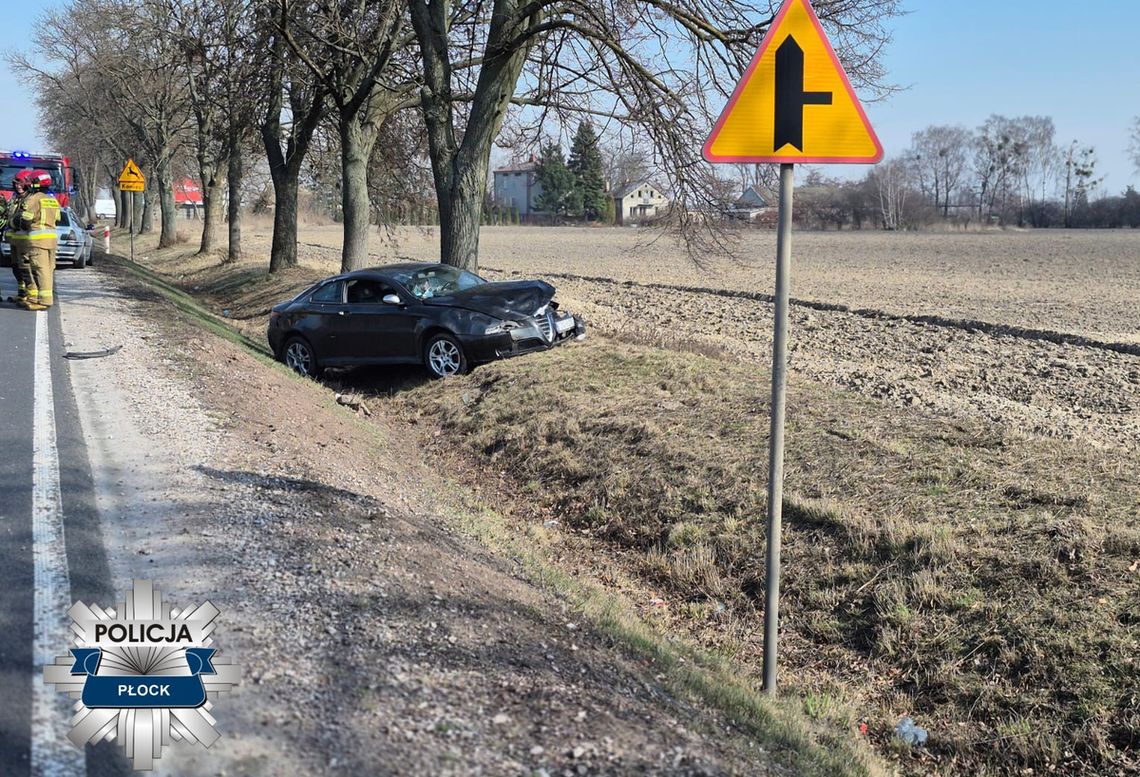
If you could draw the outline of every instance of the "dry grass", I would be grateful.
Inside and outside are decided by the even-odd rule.
[[[799,381],[790,392],[785,520],[782,675],[787,686],[804,695],[807,713],[848,724],[867,720],[873,742],[903,759],[908,770],[1002,774],[1027,768],[1097,775],[1137,768],[1140,684],[1135,663],[1140,632],[1138,468],[1081,448],[1020,438],[995,438],[986,430],[883,409],[855,396]],[[611,342],[597,342],[481,369],[468,378],[417,388],[394,398],[401,414],[420,413],[438,424],[447,446],[458,445],[488,473],[506,473],[509,482],[570,529],[567,538],[581,558],[605,557],[633,573],[648,590],[667,592],[669,620],[758,675],[762,616],[768,386],[750,369],[693,354]],[[927,754],[908,754],[892,742],[891,727],[905,713],[932,730]]]

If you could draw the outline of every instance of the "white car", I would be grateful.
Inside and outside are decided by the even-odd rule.
[[[99,219],[110,219],[115,218],[117,211],[115,199],[107,198],[105,199],[96,199],[95,204],[95,216]]]
[[[56,265],[62,262],[70,262],[75,268],[82,268],[93,262],[94,237],[79,218],[68,207],[60,210],[60,217],[56,226],[57,238]],[[0,252],[4,259],[4,266],[11,266],[11,248],[8,236],[6,232],[0,244]]]

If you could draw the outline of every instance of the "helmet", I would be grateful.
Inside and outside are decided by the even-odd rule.
[[[30,187],[32,184],[33,171],[24,168],[16,173],[13,179],[13,184],[20,184],[26,187]]]
[[[30,173],[31,180],[30,185],[34,188],[41,190],[46,190],[50,188],[53,182],[49,173],[42,170],[35,170]]]

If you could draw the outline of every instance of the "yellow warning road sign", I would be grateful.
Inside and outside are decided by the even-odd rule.
[[[704,158],[711,162],[746,163],[875,163],[882,159],[883,149],[808,0],[786,0],[703,147]]]
[[[119,177],[118,182],[120,190],[130,192],[142,192],[145,188],[145,177],[132,158],[128,160]]]

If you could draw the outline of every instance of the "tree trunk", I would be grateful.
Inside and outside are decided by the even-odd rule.
[[[294,267],[298,264],[297,244],[298,172],[287,167],[281,170],[272,171],[275,207],[274,212],[274,223],[269,271],[272,273],[282,269]]]
[[[235,263],[241,260],[241,189],[244,170],[240,138],[236,132],[231,132],[229,144],[228,179],[229,196],[228,203],[228,248],[225,262]]]
[[[135,231],[140,234],[153,232],[153,217],[157,202],[156,191],[153,183],[142,193],[137,193],[133,195],[135,199],[134,207]]]
[[[463,175],[452,173],[452,186],[438,198],[440,228],[441,262],[473,273],[477,272],[481,207],[486,185],[486,168],[467,169]]]
[[[156,165],[155,179],[161,213],[161,230],[158,248],[165,248],[175,245],[177,241],[177,212],[173,189],[172,173],[169,160]]]
[[[496,4],[484,49],[487,55],[480,70],[476,88],[462,133],[456,132],[450,65],[448,61],[446,3],[417,1],[409,4],[410,16],[420,48],[423,65],[424,85],[421,91],[421,103],[438,203],[441,262],[473,272],[477,271],[480,216],[486,193],[486,182],[492,144],[500,129],[532,41],[528,39],[521,47],[512,45],[527,28],[541,22],[541,5],[528,17],[514,3]]]
[[[343,219],[343,240],[341,272],[348,272],[365,267],[368,263],[368,232],[371,221],[371,206],[368,188],[367,169],[377,134],[361,127],[355,120],[341,121],[340,128],[343,176],[342,197]]]
[[[84,226],[97,222],[96,209],[97,188],[96,183],[97,169],[90,167],[84,167],[79,181],[78,192],[82,204],[84,219]]]
[[[120,228],[128,228],[131,226],[129,222],[130,193],[119,190],[117,196],[116,225]]]
[[[204,218],[202,238],[198,254],[209,254],[217,248],[217,241],[218,226],[222,220],[223,193],[225,186],[225,180],[215,173],[202,188]]]

